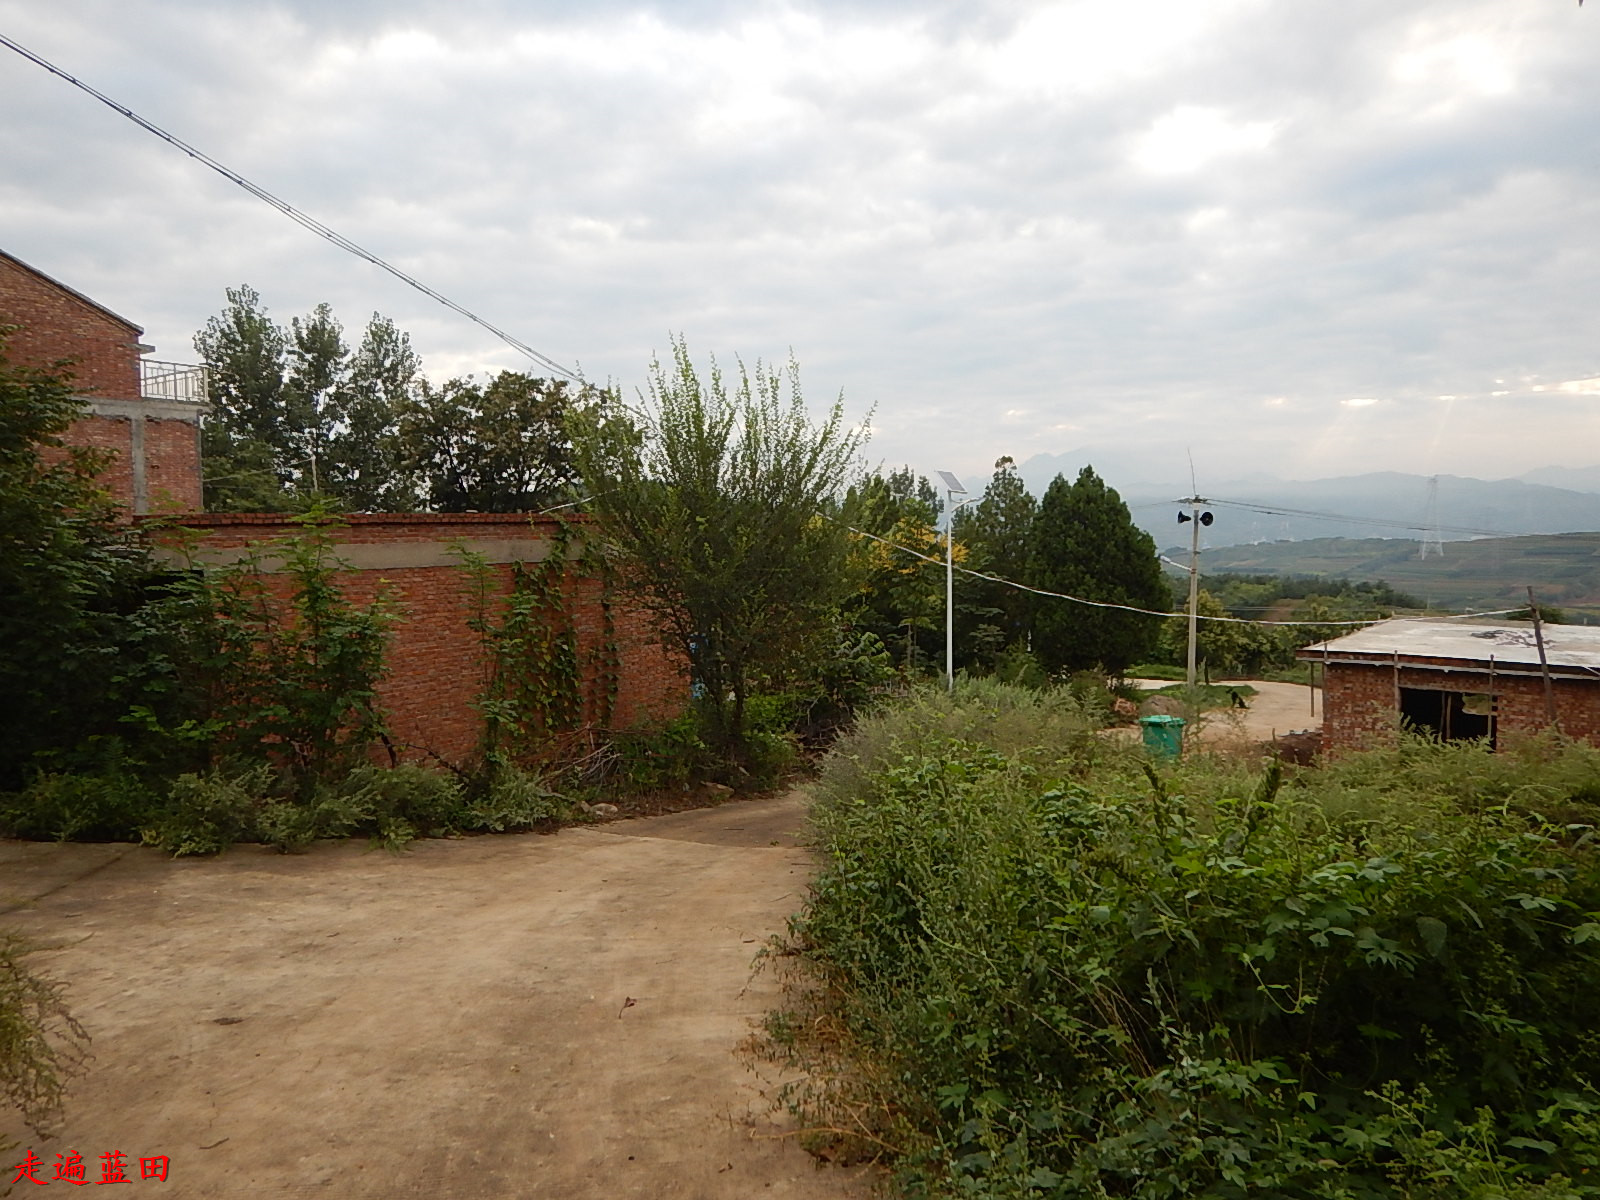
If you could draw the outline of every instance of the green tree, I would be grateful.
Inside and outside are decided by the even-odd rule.
[[[850,487],[844,505],[845,522],[871,536],[859,537],[852,543],[851,564],[856,577],[855,594],[846,611],[851,624],[879,636],[886,644],[903,646],[902,663],[909,670],[941,653],[945,581],[943,569],[908,550],[939,560],[944,556],[943,539],[936,526],[941,507],[936,492],[928,480],[906,466],[885,474],[874,472]]]
[[[375,312],[349,365],[349,377],[335,395],[334,424],[327,450],[328,462],[324,486],[353,511],[396,512],[413,511],[419,502],[413,471],[408,469],[397,425],[413,403],[420,381],[421,362],[410,343],[409,335],[399,330],[392,320]]]
[[[325,302],[284,330],[271,320],[255,290],[244,286],[227,291],[227,306],[195,336],[195,348],[209,366],[211,413],[204,424],[203,445],[206,507],[214,511],[289,511],[306,508],[320,497],[357,511],[410,511],[419,502],[397,427],[412,404],[420,375],[420,362],[406,334],[375,312],[353,353],[346,343],[342,325]]]
[[[471,379],[453,379],[436,388],[424,381],[401,422],[401,458],[417,478],[427,507],[436,511],[520,512],[547,508],[565,498],[576,478],[566,419],[578,400],[592,404],[597,398],[591,389],[580,389],[576,398],[567,381],[551,381],[504,370],[481,387]]]
[[[714,363],[703,378],[681,339],[674,339],[671,365],[653,361],[639,408],[624,407],[618,398],[575,412],[573,445],[593,513],[612,542],[627,558],[625,577],[658,620],[664,636],[684,654],[700,696],[709,740],[735,769],[747,758],[746,704],[760,681],[818,671],[833,651],[834,616],[850,585],[845,526],[821,515],[837,505],[865,433],[845,426],[841,401],[818,423],[813,423],[800,389],[798,367],[792,360],[784,370],[739,365],[736,379],[728,380]]]
[[[0,598],[0,792],[18,787],[41,755],[66,751],[88,734],[115,732],[117,715],[108,699],[118,668],[117,648],[124,629],[123,614],[137,604],[146,574],[145,560],[116,519],[116,507],[94,478],[108,461],[103,453],[65,446],[62,436],[82,408],[64,368],[45,370],[11,364],[5,354],[5,327],[0,327]]]
[[[1032,529],[1039,505],[1025,487],[1010,455],[996,461],[994,473],[980,501],[961,508],[953,515],[956,540],[969,548],[968,568],[1014,582],[1027,582],[1030,561]],[[983,610],[998,630],[1000,647],[1025,640],[1032,621],[1032,595],[1020,589],[968,577],[963,587],[965,603],[975,610]]]
[[[319,303],[308,317],[291,319],[287,374],[284,385],[283,433],[288,452],[278,468],[297,491],[305,494],[334,493],[324,482],[330,468],[329,451],[336,421],[349,402],[345,392],[348,380],[350,353],[343,339],[343,329],[327,303]]]
[[[227,305],[220,315],[211,317],[193,339],[197,353],[208,366],[210,414],[205,419],[202,437],[205,507],[212,511],[284,511],[291,507],[283,467],[293,456],[285,413],[284,389],[288,349],[288,337],[268,316],[258,293],[247,285],[226,291]]]
[[[1042,498],[1032,530],[1029,581],[1033,586],[1101,603],[1164,611],[1168,608],[1170,592],[1162,577],[1153,539],[1136,526],[1117,492],[1106,485],[1090,467],[1085,467],[1072,485],[1058,474]],[[1098,666],[1116,674],[1147,655],[1156,642],[1162,618],[1115,608],[1103,608],[1056,599],[1039,599],[1035,612],[1033,650],[1049,670],[1075,670]]]

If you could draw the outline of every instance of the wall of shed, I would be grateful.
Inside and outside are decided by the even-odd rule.
[[[1378,666],[1330,661],[1325,666],[1323,744],[1328,753],[1358,748],[1385,737],[1397,727],[1398,687],[1494,694],[1497,728],[1500,737],[1535,733],[1546,727],[1543,682],[1539,677],[1468,670],[1443,671],[1416,666],[1402,657],[1396,665]],[[1600,678],[1592,681],[1554,678],[1552,688],[1558,724],[1568,735],[1600,746]]]
[[[360,515],[346,517],[347,526],[334,528],[339,555],[353,564],[337,576],[340,587],[351,600],[365,604],[381,593],[389,597],[398,617],[392,636],[388,673],[378,691],[395,742],[407,760],[465,762],[478,747],[481,723],[472,705],[482,686],[483,670],[478,636],[466,624],[473,614],[469,574],[451,547],[464,544],[489,559],[499,597],[510,593],[513,561],[543,561],[557,522],[513,514]],[[595,693],[594,661],[604,636],[606,606],[609,601],[619,672],[611,727],[658,724],[684,711],[689,687],[681,661],[659,643],[647,614],[605,594],[605,582],[591,574],[572,579],[567,594],[570,615],[591,673],[583,682],[586,695]],[[277,515],[207,514],[183,519],[199,535],[193,551],[201,564],[235,561],[252,548],[263,555],[270,586],[287,600],[292,586],[287,576],[276,575],[271,543],[296,531],[294,524]],[[171,547],[183,540],[177,532],[154,530],[154,539]],[[181,557],[169,548],[164,555],[176,565]]]

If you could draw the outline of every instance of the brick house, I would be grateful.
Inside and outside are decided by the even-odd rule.
[[[109,449],[115,454],[101,480],[138,523],[149,523],[153,553],[175,567],[191,565],[175,548],[193,537],[168,528],[173,517],[195,534],[194,558],[199,565],[228,563],[259,549],[268,576],[274,572],[269,544],[296,528],[284,514],[203,514],[200,424],[205,412],[205,368],[148,361],[140,327],[10,255],[0,252],[0,324],[17,326],[8,339],[8,357],[15,363],[48,368],[67,359],[88,413],[65,434],[67,443]],[[463,761],[476,746],[480,724],[474,705],[481,678],[478,637],[468,626],[471,583],[458,549],[473,550],[489,567],[500,595],[510,592],[516,564],[544,560],[556,522],[531,514],[353,514],[336,533],[338,556],[350,565],[339,580],[349,597],[363,603],[381,592],[393,599],[396,616],[388,672],[378,691],[398,749],[408,758]],[[609,717],[613,727],[658,723],[682,712],[688,697],[687,675],[677,657],[657,642],[643,613],[612,602],[599,578],[569,580],[566,613],[581,642],[594,643],[608,626],[617,655]]]
[[[8,356],[13,363],[49,368],[65,360],[87,411],[66,436],[68,443],[113,451],[113,460],[101,478],[114,497],[133,515],[164,511],[195,511],[202,507],[199,438],[200,419],[205,410],[205,380],[203,367],[149,360],[153,348],[141,342],[143,329],[96,302],[0,250],[0,325],[17,326],[8,339]]]
[[[1324,699],[1323,746],[1331,752],[1355,748],[1393,730],[1400,722],[1444,740],[1488,739],[1492,747],[1500,737],[1534,733],[1549,726],[1547,702],[1556,726],[1569,736],[1600,745],[1600,627],[1543,625],[1544,666],[1531,623],[1474,624],[1434,620],[1394,619],[1298,651],[1298,658],[1323,665]]]

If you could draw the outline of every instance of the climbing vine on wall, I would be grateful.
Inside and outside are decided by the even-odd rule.
[[[548,757],[557,734],[610,725],[621,670],[611,598],[612,572],[603,557],[583,543],[570,523],[555,524],[544,559],[510,564],[510,589],[506,591],[501,574],[483,555],[461,546],[456,550],[470,578],[468,626],[479,636],[481,679],[475,706],[483,717],[481,748],[485,760]],[[572,616],[579,584],[586,576],[600,581],[600,627],[598,639],[583,639]]]

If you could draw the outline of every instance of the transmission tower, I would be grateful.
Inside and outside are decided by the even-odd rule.
[[[1424,523],[1426,530],[1420,549],[1419,558],[1425,561],[1431,554],[1443,557],[1444,551],[1439,526],[1437,493],[1438,489],[1438,476],[1434,475],[1429,479]]]

